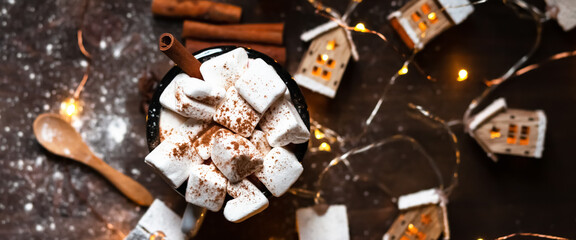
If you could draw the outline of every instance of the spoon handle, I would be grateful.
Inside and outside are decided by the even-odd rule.
[[[96,156],[92,155],[92,159],[89,165],[99,172],[106,178],[119,190],[127,197],[131,200],[138,204],[142,206],[150,206],[154,199],[148,190],[140,184],[131,178],[123,174],[110,166]]]

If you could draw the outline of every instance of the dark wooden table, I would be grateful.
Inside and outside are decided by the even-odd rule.
[[[25,1],[1,0],[0,5],[0,132],[0,236],[9,239],[119,239],[130,231],[146,210],[127,200],[110,184],[94,171],[77,163],[50,154],[37,143],[32,131],[32,121],[42,112],[58,112],[62,101],[71,96],[83,76],[86,63],[77,45],[77,29],[84,29],[84,44],[93,57],[89,79],[80,98],[85,106],[73,122],[91,148],[108,163],[148,187],[154,196],[164,201],[178,213],[182,213],[185,202],[142,161],[148,152],[145,137],[145,116],[139,109],[138,78],[148,70],[163,72],[170,68],[170,62],[156,47],[157,36],[166,31],[180,36],[182,21],[152,17],[149,1],[89,1],[85,12],[84,1]],[[505,97],[512,108],[544,109],[549,120],[543,159],[529,159],[503,156],[498,164],[491,161],[473,139],[464,134],[462,125],[451,126],[457,137],[462,160],[459,170],[459,184],[450,196],[448,210],[453,239],[490,239],[516,232],[534,232],[576,238],[576,163],[574,155],[576,112],[576,58],[569,58],[546,64],[530,73],[509,80],[488,98]],[[486,88],[484,81],[498,77],[529,50],[535,37],[534,22],[520,18],[500,1],[494,0],[476,7],[469,19],[435,38],[414,60],[423,71],[412,69],[391,87],[385,102],[365,136],[357,141],[345,143],[343,151],[398,134],[404,134],[417,140],[436,162],[442,172],[444,181],[448,182],[455,162],[449,136],[438,124],[409,110],[408,103],[421,106],[445,121],[461,120],[468,103]],[[370,181],[352,181],[351,173],[339,165],[330,171],[322,188],[329,203],[347,205],[352,239],[380,239],[397,213],[390,199],[405,193],[438,185],[422,155],[406,143],[397,142],[349,159],[357,175]],[[389,79],[401,66],[406,52],[385,18],[407,1],[375,1],[365,0],[351,16],[352,22],[364,22],[367,27],[384,33],[391,40],[385,43],[373,35],[354,33],[361,60],[349,65],[336,98],[329,99],[305,90],[312,118],[349,139],[357,135],[387,85]],[[228,223],[220,213],[209,213],[197,239],[297,239],[294,209],[313,205],[311,200],[287,194],[279,199],[272,199],[266,211],[240,224]],[[242,22],[286,22],[285,39],[288,57],[286,68],[294,74],[307,45],[298,39],[302,32],[324,22],[306,1],[249,1],[234,1],[244,8]],[[543,23],[542,44],[528,63],[537,63],[556,53],[576,49],[576,31],[564,32],[553,20]],[[304,162],[305,173],[295,186],[312,189],[318,173],[336,155],[332,153],[308,154]],[[469,79],[462,82],[455,81],[460,68],[468,69]],[[346,0],[324,2],[337,9],[344,9]],[[391,187],[391,193],[384,193],[375,186],[380,183]],[[531,1],[543,8],[544,1]]]

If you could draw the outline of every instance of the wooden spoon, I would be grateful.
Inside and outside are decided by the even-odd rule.
[[[57,155],[65,157],[85,164],[98,171],[123,193],[127,197],[136,203],[143,206],[149,206],[153,201],[152,195],[141,185],[129,177],[116,170],[107,164],[101,159],[94,155],[94,154],[82,139],[78,132],[66,121],[57,114],[44,113],[38,116],[34,122],[33,127],[35,136],[40,144],[49,151]]]

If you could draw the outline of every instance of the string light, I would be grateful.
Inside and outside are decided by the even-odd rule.
[[[461,69],[460,71],[459,69],[457,81],[463,81],[467,80],[468,76],[468,74],[467,70],[463,69]]]
[[[363,23],[359,23],[354,27],[354,31],[361,32],[368,32],[368,30],[366,29],[364,24]]]
[[[325,134],[321,131],[319,129],[315,129],[314,131],[314,135],[316,139],[323,139],[325,136]]]
[[[330,152],[331,150],[331,148],[329,144],[325,142],[321,143],[319,147],[317,148],[321,151]]]
[[[406,63],[398,72],[399,75],[404,75],[408,73],[408,67]]]
[[[72,117],[77,114],[80,110],[81,109],[80,106],[79,102],[75,99],[74,98],[70,98],[65,100],[61,103],[60,110],[60,114],[63,115],[67,117]]]

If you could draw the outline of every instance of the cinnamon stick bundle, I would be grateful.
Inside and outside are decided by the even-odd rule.
[[[153,0],[152,2],[151,9],[153,14],[170,17],[183,18],[189,18],[205,20],[215,22],[236,23],[240,21],[242,9],[237,6],[229,4],[214,2],[206,0]]]
[[[228,25],[218,25],[202,23],[194,21],[184,21],[182,37],[186,38],[193,38],[203,40],[237,41],[242,42],[249,42],[269,44],[282,45],[283,41],[283,29],[283,25],[279,27],[275,25],[263,24]]]
[[[279,64],[284,65],[286,61],[286,51],[285,47],[272,45],[267,45],[255,43],[235,42],[209,42],[192,39],[186,39],[186,44],[185,42],[186,47],[190,53],[193,53],[206,48],[226,45],[241,46],[253,49],[262,53],[276,60]]]

